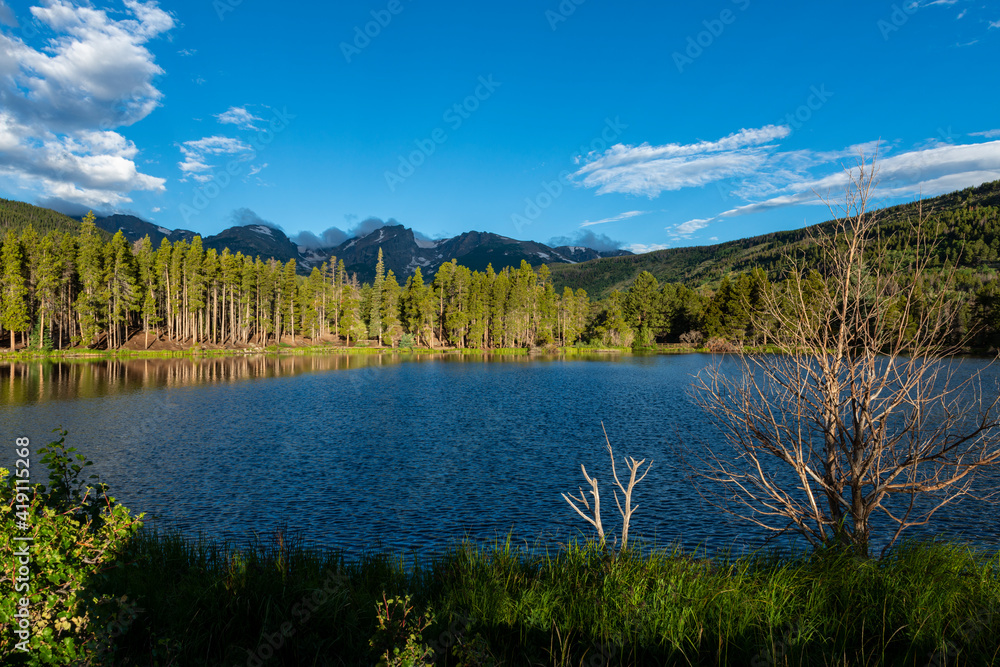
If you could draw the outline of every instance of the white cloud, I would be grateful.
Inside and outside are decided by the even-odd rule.
[[[35,49],[14,35],[0,34],[0,171],[13,177],[26,189],[39,191],[40,196],[95,206],[116,206],[132,200],[127,195],[134,190],[163,191],[165,180],[140,173],[134,162],[139,149],[114,129],[132,124],[148,116],[158,105],[162,95],[152,82],[162,71],[144,44],[174,28],[174,19],[152,2],[124,1],[129,18],[111,19],[105,11],[86,6],[79,7],[62,0],[50,0],[30,10],[35,19],[55,32],[42,49]]]
[[[639,146],[617,144],[600,155],[577,159],[586,163],[572,175],[580,179],[583,186],[597,189],[597,194],[618,193],[644,195],[654,198],[663,192],[703,185],[730,177],[750,174],[762,167],[773,148],[766,143],[789,136],[790,127],[770,125],[756,129],[744,129],[716,141],[704,141],[692,144],[671,144],[656,146],[645,143]]]
[[[970,136],[979,136],[990,139],[995,138],[1000,138],[1000,129],[994,129],[992,130],[970,133]]]
[[[993,21],[989,22],[989,28],[992,29],[996,28],[1000,28],[1000,20],[996,21]]]
[[[963,10],[962,10],[956,18],[956,20],[959,20],[963,18],[967,15],[968,11],[967,9]]]
[[[585,227],[628,219],[634,217],[646,214],[649,211],[628,211],[609,218],[596,221],[586,221],[580,224],[580,227]]]
[[[189,57],[194,55],[197,53],[197,49],[183,49],[178,51],[178,54],[185,57]]]
[[[16,28],[19,24],[12,10],[1,0],[0,1],[0,23],[1,23],[7,26]]]
[[[230,107],[227,111],[215,116],[220,123],[235,125],[241,129],[255,130],[259,128],[254,124],[263,120],[247,111],[246,107]]]

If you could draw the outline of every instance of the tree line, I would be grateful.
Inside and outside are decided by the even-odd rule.
[[[8,228],[0,248],[0,336],[6,336],[11,350],[19,345],[39,348],[75,346],[119,348],[140,331],[148,348],[150,335],[190,344],[265,345],[299,337],[318,339],[337,337],[348,345],[363,339],[394,346],[408,340],[417,345],[494,348],[576,343],[586,328],[591,305],[585,292],[567,289],[556,295],[546,266],[536,271],[525,262],[519,268],[473,272],[453,261],[440,267],[432,280],[426,282],[419,268],[401,285],[392,271],[385,272],[380,251],[375,281],[361,285],[345,269],[343,260],[333,258],[304,277],[297,275],[295,259],[286,262],[203,248],[201,237],[173,242],[164,239],[156,249],[148,237],[130,245],[120,231],[107,241],[95,226],[92,213],[82,221],[78,235],[53,230],[41,235],[30,224],[18,233]]]
[[[0,340],[6,337],[10,349],[80,346],[118,348],[140,333],[145,348],[160,337],[183,344],[264,345],[302,338],[397,345],[491,349],[584,343],[641,348],[661,343],[763,345],[774,339],[777,322],[750,317],[773,295],[812,294],[818,300],[825,287],[822,261],[810,262],[804,250],[803,269],[774,280],[762,267],[724,277],[716,284],[695,289],[679,283],[661,283],[645,270],[623,291],[613,291],[606,299],[593,303],[583,289],[556,291],[547,265],[473,271],[452,259],[426,280],[419,268],[401,284],[392,271],[385,271],[380,251],[373,282],[362,284],[334,257],[304,277],[296,274],[296,260],[282,261],[202,248],[201,237],[173,242],[165,239],[155,249],[148,236],[131,245],[120,231],[111,238],[96,228],[91,214],[74,234],[54,229],[40,235],[32,225],[5,232],[0,249]],[[993,275],[962,268],[947,286],[936,281],[933,271],[924,276],[918,288],[930,299],[944,288],[955,337],[977,330],[976,343],[982,347],[1000,345],[1000,289]],[[890,237],[885,252],[906,253],[910,250],[893,246]],[[952,248],[946,248],[941,258],[946,264]]]

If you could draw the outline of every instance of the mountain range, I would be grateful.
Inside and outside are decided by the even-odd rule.
[[[533,266],[562,263],[571,264],[607,257],[627,256],[633,254],[627,250],[599,251],[583,246],[550,246],[532,241],[522,241],[486,232],[466,232],[455,237],[437,240],[427,240],[416,236],[412,230],[401,225],[388,225],[330,248],[308,248],[296,245],[282,230],[261,224],[231,227],[216,235],[202,237],[203,248],[220,251],[228,247],[231,253],[241,252],[252,257],[273,258],[283,262],[295,259],[300,273],[306,274],[334,257],[343,261],[349,274],[356,274],[360,282],[371,282],[374,278],[378,251],[381,247],[386,271],[392,270],[399,281],[403,281],[419,267],[424,275],[433,275],[442,263],[456,259],[458,263],[473,270],[485,271],[489,264],[498,271],[507,266],[518,267],[523,259]],[[156,248],[164,238],[172,242],[192,239],[196,234],[188,230],[168,230],[133,216],[119,214],[96,219],[98,227],[112,234],[120,230],[129,242],[135,242],[148,235]]]

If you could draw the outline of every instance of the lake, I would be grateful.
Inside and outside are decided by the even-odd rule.
[[[552,544],[593,533],[559,495],[585,485],[579,464],[600,481],[604,526],[610,536],[620,530],[601,422],[618,456],[620,478],[628,474],[620,462],[624,455],[656,460],[650,473],[636,489],[631,532],[662,544],[741,550],[761,546],[766,534],[703,503],[671,451],[718,435],[687,394],[693,376],[713,361],[708,355],[609,355],[575,358],[494,357],[447,355],[404,355],[239,356],[226,358],[0,364],[0,433],[6,444],[0,464],[12,468],[14,438],[28,436],[36,448],[50,441],[53,427],[69,429],[68,443],[87,455],[118,501],[151,519],[150,523],[190,534],[244,541],[285,526],[311,545],[334,546],[355,554],[374,547],[429,553],[465,536],[488,541],[512,531],[519,540]],[[995,547],[1000,531],[993,507],[970,501],[941,511],[930,529]],[[39,456],[33,459],[34,481],[44,481]],[[992,474],[981,483],[995,488],[997,475]],[[973,369],[987,362],[964,361]]]

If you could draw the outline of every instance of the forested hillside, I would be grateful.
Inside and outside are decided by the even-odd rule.
[[[23,230],[30,226],[37,232],[45,234],[49,232],[78,233],[80,226],[79,221],[52,210],[13,200],[0,199],[0,236],[11,230],[19,235]],[[111,235],[102,231],[98,232],[106,239],[110,239]]]
[[[832,223],[826,222],[807,228],[773,233],[714,245],[669,249],[639,255],[595,260],[573,265],[549,265],[556,287],[567,286],[584,289],[595,298],[605,298],[613,289],[624,290],[645,270],[662,282],[679,282],[693,288],[709,285],[714,287],[725,274],[763,268],[771,279],[780,279],[787,253],[809,253],[812,238],[829,230]],[[921,207],[924,215],[937,224],[940,244],[937,251],[941,262],[958,260],[962,266],[978,270],[996,269],[1000,253],[1000,180],[920,202],[891,207],[878,212],[884,236],[896,235],[918,217]]]

